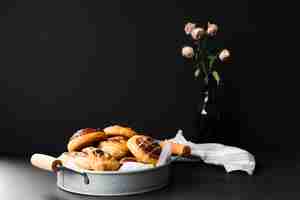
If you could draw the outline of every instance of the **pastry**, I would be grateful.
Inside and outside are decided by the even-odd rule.
[[[89,161],[92,169],[98,171],[111,171],[119,169],[120,165],[119,161],[117,160],[109,154],[104,152],[98,148],[94,148],[96,149],[89,151],[88,156],[89,154]]]
[[[110,154],[112,156],[117,159],[119,159],[127,155],[129,151],[127,145],[127,140],[125,137],[121,136],[114,136],[116,137],[111,137],[109,138],[105,141],[101,141],[99,145],[99,148],[103,151]]]
[[[105,141],[101,141],[99,145],[99,148],[103,151],[110,154],[111,155],[117,159],[119,159],[127,155],[129,151],[128,147],[127,146],[127,138],[126,138],[122,136],[115,136],[109,138]]]
[[[141,162],[146,163],[156,164],[157,161],[161,152],[161,148],[159,144],[155,142],[156,141],[152,138],[148,136],[141,135],[137,135],[132,137],[127,141],[127,145],[131,153],[136,157],[137,161]]]
[[[124,136],[128,138],[132,137],[132,136],[136,135],[136,132],[132,129],[127,127],[123,127],[118,125],[113,125],[115,126],[111,126],[107,127],[103,130],[107,136]]]
[[[73,135],[70,139],[67,147],[69,152],[75,151],[79,151],[83,148],[90,145],[95,143],[106,138],[106,136],[104,132],[98,131],[96,129],[88,128],[84,128],[86,129],[81,129],[74,134]]]
[[[124,157],[120,160],[120,164],[124,164],[126,162],[137,162],[137,159],[134,157]]]
[[[163,148],[164,145],[168,142],[172,143],[171,144],[171,148],[172,154],[182,156],[189,156],[191,154],[191,150],[190,146],[176,143],[166,140],[160,142],[160,146]]]
[[[91,166],[89,160],[88,154],[83,152],[66,152],[62,154],[58,159],[62,161],[63,165],[68,166],[72,166],[74,165],[82,169],[90,170],[91,168]]]

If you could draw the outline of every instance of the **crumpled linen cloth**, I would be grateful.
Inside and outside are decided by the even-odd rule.
[[[175,137],[169,140],[178,143],[188,145],[191,147],[191,154],[195,156],[199,156],[204,162],[208,164],[221,165],[224,167],[227,173],[238,170],[244,171],[251,175],[253,174],[255,167],[255,159],[253,155],[247,151],[239,148],[238,147],[228,146],[222,144],[214,143],[207,143],[197,144],[186,140],[183,135],[181,130],[179,130]]]

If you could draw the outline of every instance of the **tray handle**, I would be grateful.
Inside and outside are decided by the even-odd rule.
[[[35,153],[31,157],[31,164],[36,167],[41,169],[53,172],[55,172],[55,173],[62,170],[68,171],[72,173],[78,174],[82,176],[85,184],[89,184],[90,182],[87,173],[83,172],[80,172],[64,166],[63,165],[62,161],[54,157],[48,155]]]
[[[85,184],[89,184],[90,182],[89,178],[87,174],[88,173],[82,172],[80,172],[64,166],[59,166],[57,169],[57,171],[68,171],[68,172],[81,175],[83,178],[83,180]]]
[[[56,158],[48,155],[42,154],[40,154],[36,153],[31,156],[31,164],[36,167],[45,170],[55,172],[57,172],[60,166],[62,166],[62,162]]]

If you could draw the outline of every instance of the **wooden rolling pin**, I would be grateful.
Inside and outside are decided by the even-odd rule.
[[[58,167],[61,166],[62,166],[62,161],[54,157],[48,155],[42,154],[33,154],[31,157],[31,164],[36,167],[44,170],[56,172]]]
[[[171,143],[171,148],[172,154],[180,156],[187,156],[191,155],[191,148],[187,145],[180,144],[172,142],[168,140],[163,140],[165,141],[160,141],[160,143],[159,143],[162,148],[163,148],[163,147],[167,142]]]

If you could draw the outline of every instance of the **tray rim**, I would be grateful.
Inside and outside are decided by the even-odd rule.
[[[131,171],[96,171],[81,169],[82,170],[74,169],[70,168],[66,166],[62,166],[61,169],[63,170],[64,168],[73,170],[77,172],[82,174],[83,173],[97,175],[118,175],[133,174],[146,172],[150,171],[159,170],[160,168],[164,168],[169,166],[172,162],[172,159],[165,164],[160,166],[156,166],[151,168],[135,170]]]
[[[58,190],[59,189],[63,191],[67,191],[67,192],[79,195],[95,196],[127,196],[131,195],[140,194],[152,191],[161,189],[167,187],[170,183],[170,181],[167,182],[156,186],[155,186],[144,189],[137,191],[130,192],[116,193],[111,193],[95,194],[87,192],[80,192],[65,188],[65,187],[57,183]]]

